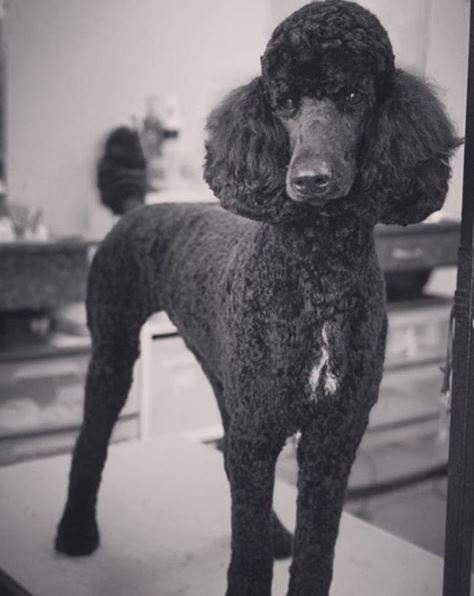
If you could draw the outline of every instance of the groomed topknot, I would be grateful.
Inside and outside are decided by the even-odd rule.
[[[376,96],[380,99],[386,94],[394,72],[394,55],[388,35],[376,16],[363,7],[353,2],[342,0],[312,1],[299,9],[277,26],[272,35],[261,60],[263,82],[271,102],[274,103],[279,96],[291,93],[293,88],[310,94],[315,90],[321,94],[326,84],[335,85],[334,72],[341,73],[340,80],[341,87],[346,81],[342,81],[342,72],[351,73],[355,80],[365,75],[369,76],[374,80]]]

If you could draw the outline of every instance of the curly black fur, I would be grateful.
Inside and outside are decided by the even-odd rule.
[[[335,541],[350,469],[377,395],[383,368],[386,328],[383,279],[376,256],[373,229],[378,221],[405,224],[419,221],[443,204],[450,172],[448,160],[458,141],[441,105],[426,83],[395,68],[391,46],[385,31],[375,17],[355,3],[330,0],[309,4],[284,21],[275,31],[262,58],[262,76],[231,93],[209,118],[205,178],[229,213],[217,206],[164,204],[137,209],[122,218],[99,248],[90,270],[87,309],[94,350],[87,378],[84,419],[73,457],[67,503],[57,534],[56,549],[74,555],[91,553],[97,546],[96,501],[110,434],[129,389],[138,352],[140,327],[152,312],[166,311],[201,365],[214,390],[224,426],[224,459],[232,496],[232,556],[228,574],[227,596],[270,596],[273,555],[290,551],[290,538],[271,510],[275,462],[286,438],[300,429],[298,507],[288,596],[327,596],[331,582]]]
[[[394,68],[394,56],[387,34],[376,17],[354,3],[343,0],[333,0],[325,3],[315,3],[310,7],[306,5],[291,15],[276,28],[262,58],[262,76],[268,88],[271,104],[275,105],[281,96],[295,93],[312,96],[331,95],[345,85],[348,79],[355,83],[367,73],[373,77],[377,95],[381,100],[387,93]]]
[[[330,0],[326,2],[313,2],[297,11],[277,27],[262,58],[262,76],[234,91],[214,110],[209,119],[205,178],[225,207],[235,213],[254,219],[279,223],[308,219],[314,216],[314,209],[289,200],[285,188],[285,171],[290,159],[290,149],[285,129],[278,115],[278,107],[286,98],[330,98],[341,111],[344,94],[362,81],[373,90],[372,104],[364,119],[365,130],[358,149],[358,177],[343,204],[333,208],[339,212],[343,209],[355,214],[365,213],[377,221],[403,225],[420,221],[442,206],[450,174],[448,159],[459,142],[441,104],[426,81],[394,68],[392,49],[386,33],[374,15],[352,2]]]
[[[441,208],[447,192],[450,175],[449,158],[460,143],[442,105],[427,82],[398,68],[394,74],[390,95],[368,120],[361,154],[360,179],[354,190],[362,195],[371,197],[383,206],[377,214],[381,223],[404,225],[421,221],[433,212]]]
[[[107,138],[104,147],[104,155],[100,158],[97,171],[97,185],[102,203],[116,215],[122,215],[133,208],[144,204],[147,187],[146,163],[139,137],[138,132],[127,127],[120,127],[113,130]]]

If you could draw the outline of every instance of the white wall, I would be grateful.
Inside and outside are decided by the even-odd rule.
[[[142,115],[146,97],[153,94],[163,96],[174,91],[180,100],[186,126],[184,134],[186,145],[197,168],[201,167],[203,138],[202,130],[206,114],[223,92],[252,76],[259,70],[259,58],[266,41],[268,1],[264,0],[49,0],[15,0],[9,4],[6,20],[7,54],[7,142],[8,184],[12,199],[44,207],[49,225],[55,232],[101,234],[110,224],[108,214],[97,205],[97,194],[94,187],[94,168],[98,150],[105,134],[114,126],[129,123],[131,115]]]
[[[429,22],[429,42],[426,55],[426,75],[439,84],[443,99],[460,135],[465,136],[465,119],[467,88],[467,64],[469,40],[469,1],[463,0],[432,0]],[[453,176],[445,208],[450,211],[460,216],[462,201],[462,185],[464,150],[460,148],[452,162],[453,168]]]

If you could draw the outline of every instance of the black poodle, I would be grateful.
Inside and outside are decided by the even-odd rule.
[[[138,352],[140,327],[152,312],[166,311],[204,370],[214,390],[225,430],[225,466],[232,494],[232,553],[228,576],[227,596],[270,596],[273,556],[290,551],[290,538],[271,510],[275,462],[286,438],[300,430],[297,517],[288,595],[293,596],[327,596],[331,581],[335,543],[349,472],[377,395],[383,367],[386,327],[384,284],[374,246],[373,228],[377,222],[403,225],[421,221],[444,204],[450,173],[448,160],[459,142],[440,102],[425,82],[396,68],[388,36],[376,17],[353,2],[331,0],[309,3],[286,19],[274,32],[262,58],[262,76],[231,93],[209,117],[205,178],[227,211],[213,205],[165,204],[139,208],[124,216],[102,244],[91,267],[86,308],[94,347],[86,384],[84,421],[73,457],[68,499],[56,540],[57,550],[74,555],[91,553],[97,546],[96,500],[110,434],[129,389]]]

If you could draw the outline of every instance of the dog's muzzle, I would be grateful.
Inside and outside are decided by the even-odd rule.
[[[290,198],[298,202],[304,202],[313,199],[323,198],[331,191],[333,184],[333,175],[330,167],[326,162],[322,162],[315,167],[299,171],[290,176],[287,185],[290,188],[287,188]]]
[[[296,168],[290,166],[286,179],[286,191],[289,198],[298,203],[304,203],[315,206],[320,206],[330,201],[341,198],[347,195],[354,181],[355,171],[347,164],[337,163],[333,166],[327,161],[322,161],[318,162],[310,167]]]

